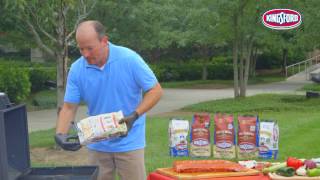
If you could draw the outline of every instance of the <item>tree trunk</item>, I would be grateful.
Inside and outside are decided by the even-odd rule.
[[[57,57],[57,105],[58,113],[61,108],[62,108],[65,90],[66,84],[67,74],[68,54],[68,44],[66,40],[67,35],[66,24],[66,18],[64,12],[66,11],[64,11],[65,5],[63,1],[62,0],[60,4],[61,6],[61,10],[59,11],[64,13],[59,13],[58,19],[58,23],[59,25],[56,30],[58,33],[58,44],[59,48],[57,48],[57,53],[56,51]]]
[[[239,76],[240,92],[240,97],[245,97],[245,81],[244,76],[245,70],[244,66],[245,60],[245,56],[244,58],[243,51],[240,56],[239,69]],[[240,49],[242,49],[241,47]]]
[[[257,47],[253,47],[252,52],[251,50],[250,63],[250,71],[249,76],[251,77],[255,77],[256,75],[255,67],[256,67],[257,51],[258,48]]]
[[[233,49],[233,60],[234,82],[234,98],[239,97],[239,81],[238,62],[238,44],[239,46],[238,37],[238,17],[236,13],[235,12],[233,19],[234,17],[234,32]]]
[[[245,54],[244,50],[245,50],[244,40],[243,33],[241,33],[239,39],[240,39],[239,44],[239,51],[240,49],[239,54],[240,57],[239,62],[239,83],[240,97],[245,97],[244,90],[245,92],[244,87],[245,89],[244,85],[245,81],[244,83],[244,68],[245,58]]]
[[[251,38],[253,37],[249,38],[248,42],[247,47],[245,50],[246,52],[244,56],[245,60],[244,61],[245,65],[244,63],[244,79],[243,77],[244,81],[243,85],[242,94],[240,91],[241,96],[244,97],[246,96],[246,91],[248,82],[250,67],[251,62],[250,62],[252,51],[253,39]]]
[[[201,55],[203,59],[202,64],[202,80],[207,80],[208,74],[207,66],[210,59],[209,53],[209,49],[205,44],[204,46],[200,46],[198,47]]]
[[[288,49],[287,48],[283,48],[282,50],[283,54],[282,63],[282,68],[281,73],[284,75],[286,75],[286,71],[287,61]]]
[[[63,103],[64,96],[65,90],[66,81],[67,73],[67,56],[64,56],[64,58],[61,54],[57,56],[57,109],[59,109],[62,107]]]
[[[208,73],[207,68],[207,64],[208,63],[204,62],[202,68],[202,80],[207,80]]]

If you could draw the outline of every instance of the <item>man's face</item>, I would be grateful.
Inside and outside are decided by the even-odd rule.
[[[104,64],[106,60],[107,48],[107,37],[102,37],[104,38],[99,39],[97,34],[88,32],[84,34],[79,33],[76,37],[78,45],[81,55],[85,57],[88,63],[89,64],[96,65],[100,67]]]

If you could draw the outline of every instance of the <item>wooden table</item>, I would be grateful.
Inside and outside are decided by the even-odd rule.
[[[267,176],[265,176],[261,174],[260,175],[250,176],[231,177],[225,177],[215,178],[211,178],[201,179],[204,180],[269,180],[271,179]],[[148,175],[147,180],[173,180],[173,178],[162,175],[156,172],[153,172]]]

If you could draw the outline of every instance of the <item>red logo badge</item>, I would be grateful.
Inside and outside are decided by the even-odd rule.
[[[267,27],[273,29],[281,30],[288,29],[292,29],[299,26],[301,23],[302,22],[301,15],[300,13],[294,10],[288,9],[273,9],[264,13],[262,17],[263,24]]]

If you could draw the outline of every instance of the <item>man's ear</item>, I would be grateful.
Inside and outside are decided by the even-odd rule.
[[[108,42],[108,36],[103,36],[101,40],[102,43],[107,44]]]

